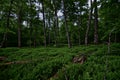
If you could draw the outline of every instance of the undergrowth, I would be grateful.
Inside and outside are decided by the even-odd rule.
[[[55,47],[51,48],[52,47],[44,48],[20,48],[22,49],[16,48],[4,48],[6,49],[0,48],[0,54],[1,58],[3,56],[7,58],[3,61],[0,61],[0,80],[104,80],[102,79],[111,80],[119,80],[120,78],[120,44],[112,44],[110,48],[111,48],[111,50],[109,54],[107,52],[107,45],[99,45],[81,46],[77,46],[70,49],[66,47],[56,48]],[[73,63],[73,57],[81,54],[85,54],[87,55],[87,59],[83,64],[77,63]],[[3,65],[6,63],[10,62],[14,62],[17,61],[28,61],[28,63],[21,63],[17,64],[15,63],[7,65]]]

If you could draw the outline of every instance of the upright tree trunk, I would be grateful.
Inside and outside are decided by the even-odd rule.
[[[21,45],[21,10],[19,10],[18,15],[18,46],[20,49]]]
[[[10,3],[9,10],[7,14],[7,22],[6,20],[7,26],[6,24],[5,31],[3,37],[3,39],[1,43],[0,47],[7,47],[7,43],[8,35],[7,36],[8,32],[9,31],[7,31],[9,27],[10,20],[10,16],[12,7],[13,0],[11,0]]]
[[[50,46],[51,39],[51,35],[50,34],[51,32],[50,28],[51,30],[51,25],[50,18],[51,20],[50,15],[50,11],[48,14],[48,36],[49,34],[48,41],[48,42]]]
[[[3,39],[1,43],[0,48],[6,48],[7,47],[6,43],[7,45],[7,35],[6,30],[3,36]]]
[[[30,6],[30,19],[29,24],[31,24],[29,26],[30,30],[29,34],[30,32],[29,38],[30,36],[30,47],[32,47],[32,22],[31,18],[32,19],[31,15],[32,11],[31,12],[32,7],[32,3],[31,0],[29,0]]]
[[[80,23],[78,21],[78,29],[79,37],[78,35],[79,44],[80,46],[81,42],[80,33]]]
[[[90,26],[91,26],[92,14],[93,9],[92,4],[92,0],[90,0],[90,7],[91,5],[89,12],[89,17],[88,21],[87,26],[85,37],[85,45],[88,45],[88,37]]]
[[[94,44],[98,44],[98,11],[97,4],[97,0],[94,0],[95,8],[94,15],[95,19],[94,26]]]
[[[54,11],[55,15],[54,22],[54,26],[55,38],[55,46],[59,45],[57,44],[58,42],[58,38],[57,40],[58,34],[58,18],[57,13],[57,9],[55,5],[55,1],[54,4]]]
[[[30,19],[29,24],[30,24],[29,27],[30,28],[29,32],[30,36],[29,34],[30,41],[30,45],[28,46],[32,47],[32,21]]]
[[[80,16],[77,16],[78,20],[78,28],[79,38],[78,36],[79,40],[79,45],[81,45],[81,39],[80,35],[81,35],[80,31],[82,23],[81,18],[81,10],[80,12]],[[78,14],[79,14],[79,13],[78,12]]]
[[[54,38],[55,46],[57,46],[57,36],[56,25],[56,20],[54,18]]]
[[[36,37],[37,33],[37,29],[35,27],[34,39],[34,49],[36,46],[36,44],[37,40],[36,42],[37,38]]]
[[[63,8],[64,14],[65,24],[66,34],[68,43],[68,47],[71,48],[71,47],[70,34],[68,28],[67,22],[66,17],[67,19],[66,10],[65,4],[64,0],[62,0],[63,2]]]
[[[56,30],[57,34],[56,32],[57,36],[56,37],[57,41],[57,45],[58,45],[59,33],[59,27],[58,22],[59,24],[58,20],[57,9],[56,7],[55,10],[55,16],[56,24],[55,22],[56,26]]]
[[[46,35],[46,30],[45,23],[45,19],[44,6],[44,0],[42,0],[42,7],[43,19],[43,24],[44,36],[44,44],[45,48],[47,45],[47,41],[46,38],[47,40]]]
[[[115,31],[114,37],[114,41],[116,44],[117,40],[117,33]]]

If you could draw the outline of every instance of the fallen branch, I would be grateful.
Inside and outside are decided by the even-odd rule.
[[[27,60],[25,61],[16,61],[8,62],[0,64],[0,66],[3,65],[1,66],[6,65],[19,64],[23,64],[30,63],[34,61],[39,61],[37,60]]]

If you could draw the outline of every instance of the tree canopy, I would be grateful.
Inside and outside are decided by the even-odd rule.
[[[120,13],[119,15],[120,9],[120,2],[117,0],[69,0],[71,1],[65,0],[0,0],[0,47],[14,46],[14,47],[18,46],[19,47],[29,46],[30,47],[35,46],[33,47],[40,46],[48,46],[52,45],[55,46],[59,46],[64,44],[68,44],[68,47],[71,47],[72,45],[91,44],[99,44],[105,42],[107,42],[109,37],[111,37],[111,42],[120,42],[119,33],[120,35]]]

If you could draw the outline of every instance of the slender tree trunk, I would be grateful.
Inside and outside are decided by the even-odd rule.
[[[80,23],[78,23],[79,30],[78,28],[79,32],[78,30],[79,35],[78,39],[79,37],[79,45],[81,45],[81,39],[80,34],[81,36],[80,31],[80,26],[81,28]]]
[[[116,44],[117,40],[117,35],[115,31],[115,35],[114,33],[115,36],[114,41]]]
[[[43,24],[44,36],[44,45],[46,48],[47,45],[47,43],[46,38],[47,40],[46,35],[46,30],[45,23],[45,19],[44,6],[44,0],[42,0],[42,7],[43,19]]]
[[[55,46],[59,45],[58,44],[58,32],[59,34],[58,30],[59,32],[58,28],[59,30],[58,26],[58,22],[57,9],[56,2],[57,1],[53,0],[53,4],[54,12],[54,36],[55,40],[54,38],[55,42]]]
[[[108,54],[110,54],[110,50],[111,38],[111,33],[113,32],[109,33],[108,44]]]
[[[34,47],[36,47],[36,42],[37,38],[36,37],[37,33],[37,29],[35,29],[34,41]]]
[[[57,12],[57,8],[55,8],[55,17],[56,23],[55,21],[56,27],[56,36],[57,34],[56,38],[57,42],[56,46],[58,46],[59,41],[58,43],[59,35],[59,29],[58,22],[59,24],[58,19]]]
[[[80,35],[81,35],[80,31],[82,23],[81,16],[81,10],[80,12],[80,16],[77,16],[78,20],[78,28],[79,38],[78,36],[79,40],[79,45],[81,45],[81,39]],[[78,12],[78,14],[79,14],[79,13]]]
[[[32,47],[32,21],[30,20],[29,22],[30,26],[29,24],[30,31],[29,32],[30,44],[29,46]]]
[[[19,9],[17,14],[18,20],[17,18],[18,24],[18,46],[20,49],[21,45],[21,32],[22,20],[22,6],[23,6],[21,2],[19,3],[18,4],[18,9]]]
[[[6,35],[7,37],[6,31],[3,36],[3,39],[1,43],[0,48],[1,48],[5,47],[3,48],[7,47],[6,44],[7,39],[6,41],[7,38]]]
[[[58,30],[58,21],[57,23],[58,19],[57,14],[57,10],[55,6],[55,12],[54,10],[55,14],[54,25],[55,37],[55,44],[57,47],[57,42]]]
[[[66,10],[65,4],[64,0],[62,0],[63,2],[63,9],[64,13],[65,25],[66,32],[68,43],[68,47],[71,48],[71,47],[70,34],[68,28],[67,22],[66,17],[67,19]]]
[[[21,25],[18,19],[18,46],[20,49],[21,45]]]
[[[36,39],[34,39],[34,48],[36,48]]]
[[[94,0],[95,8],[94,14],[95,20],[95,22],[94,25],[95,23],[94,28],[94,44],[98,44],[98,11],[97,4],[97,0]]]
[[[7,31],[9,27],[10,19],[11,10],[12,8],[13,0],[11,0],[10,3],[9,10],[7,14],[7,22],[6,20],[7,26],[6,24],[5,31],[3,37],[3,39],[1,43],[0,47],[7,47],[7,43],[8,35],[8,31]]]
[[[51,29],[50,31],[51,27],[50,18],[50,11],[48,14],[49,19],[48,17],[48,27],[49,35],[48,33],[49,37],[49,38],[48,42],[50,46],[51,38],[51,34],[50,36]]]
[[[32,3],[31,0],[29,0],[30,6],[30,19],[29,24],[31,24],[29,26],[30,30],[29,34],[30,32],[29,38],[30,36],[30,47],[32,47],[32,22],[31,18],[32,19],[31,15],[32,11],[31,12],[32,7]]]
[[[88,37],[90,26],[91,26],[92,14],[93,9],[92,4],[92,0],[90,0],[90,3],[91,7],[89,11],[89,17],[87,27],[85,37],[85,45],[88,45]]]
[[[20,49],[21,45],[21,9],[18,13],[18,46]]]
[[[57,37],[56,26],[56,20],[54,18],[54,38],[55,46],[57,46]]]

